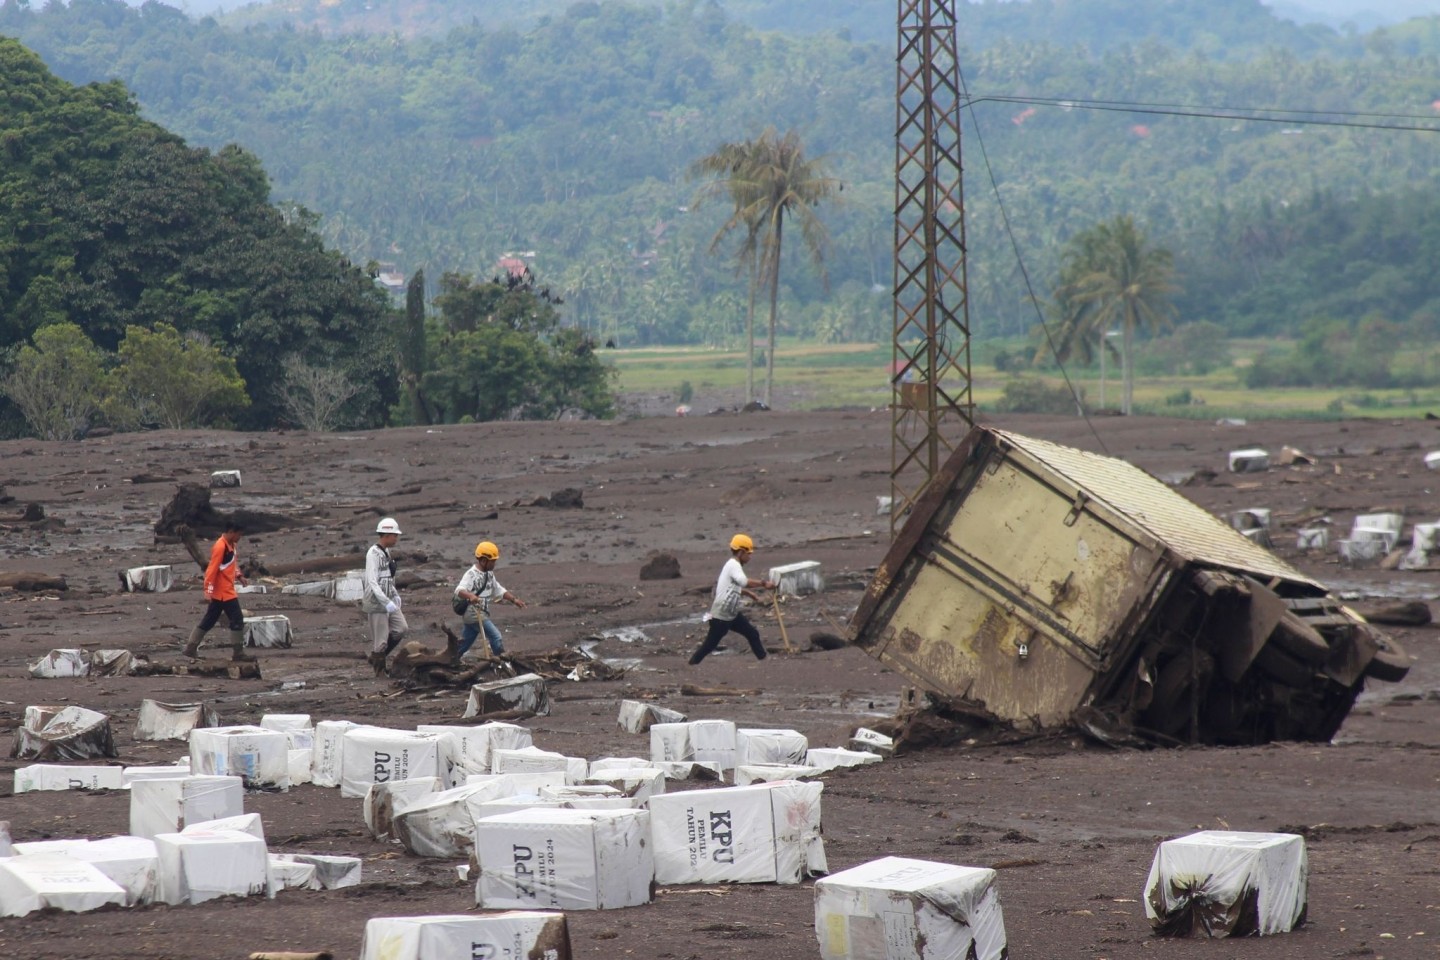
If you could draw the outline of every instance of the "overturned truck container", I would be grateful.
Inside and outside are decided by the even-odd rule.
[[[1322,586],[1138,468],[1123,461],[994,429],[976,427],[955,451],[900,530],[851,622],[854,642],[956,713],[1025,730],[1077,725],[1105,739],[1133,734],[1157,743],[1254,744],[1278,739],[1324,741],[1333,737],[1368,678],[1403,680],[1409,661],[1397,644],[1340,603]]]

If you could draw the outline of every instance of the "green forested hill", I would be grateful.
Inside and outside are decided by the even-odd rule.
[[[276,196],[317,210],[326,239],[358,261],[382,260],[435,277],[448,270],[488,276],[505,252],[533,251],[536,274],[564,292],[568,317],[629,342],[732,340],[743,311],[729,265],[705,254],[723,211],[688,208],[695,189],[683,174],[689,164],[723,140],[752,136],[767,124],[800,130],[811,154],[828,154],[846,185],[844,206],[823,213],[833,232],[829,293],[798,260],[785,268],[783,327],[841,337],[886,336],[893,202],[894,42],[865,43],[825,29],[804,34],[756,30],[712,3],[571,5],[522,30],[461,24],[435,36],[331,35],[309,30],[194,22],[157,3],[132,11],[117,0],[85,0],[33,10],[9,0],[0,9],[0,32],[19,37],[64,78],[77,82],[117,78],[133,91],[144,114],[200,145],[237,143],[263,160]],[[1045,292],[1062,241],[1114,213],[1130,213],[1173,250],[1182,280],[1181,318],[1214,320],[1243,331],[1291,329],[1315,312],[1380,310],[1412,314],[1440,303],[1428,266],[1409,258],[1430,245],[1419,236],[1385,245],[1385,266],[1410,278],[1401,296],[1357,297],[1334,270],[1296,279],[1346,249],[1364,257],[1376,248],[1356,242],[1374,204],[1404,188],[1421,204],[1433,177],[1436,135],[988,102],[994,95],[1434,116],[1438,49],[1423,21],[1354,39],[1278,21],[1252,0],[1123,4],[1116,0],[1038,0],[1028,4],[986,2],[966,12],[986,25],[963,56],[966,84],[977,99],[966,147],[973,323],[981,335],[1026,331],[1034,316],[990,185],[993,174],[1030,274]],[[734,0],[734,13],[791,28],[894,6],[853,0],[780,4]],[[1290,293],[1276,309],[1277,278]]]
[[[251,393],[248,410],[226,411],[227,422],[271,424],[278,401],[273,392],[282,358],[292,355],[342,371],[361,387],[352,401],[352,420],[378,421],[396,395],[384,376],[393,369],[393,341],[387,331],[388,304],[368,276],[322,246],[302,210],[287,218],[269,203],[269,183],[254,155],[232,146],[212,152],[187,146],[180,138],[139,117],[135,103],[118,82],[76,88],[54,77],[35,55],[12,40],[0,38],[0,345],[6,360],[41,327],[73,322],[95,347],[113,354],[131,326],[148,330],[162,324],[203,336],[232,356]],[[8,404],[0,406],[0,416],[14,416]]]

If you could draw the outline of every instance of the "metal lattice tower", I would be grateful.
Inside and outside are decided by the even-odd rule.
[[[897,75],[896,173],[892,409],[891,534],[895,532],[973,422],[960,119],[961,93],[957,52],[955,8],[962,0],[899,0]]]

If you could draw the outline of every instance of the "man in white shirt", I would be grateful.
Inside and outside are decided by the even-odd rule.
[[[377,542],[367,551],[361,609],[366,618],[367,630],[372,646],[368,659],[377,677],[385,673],[387,656],[401,643],[409,627],[401,609],[401,600],[394,583],[396,565],[389,552],[398,541],[401,531],[396,520],[387,516],[378,522],[376,530]]]
[[[735,534],[730,541],[732,556],[721,569],[709,617],[709,629],[705,640],[688,661],[690,665],[697,665],[718,646],[722,638],[732,630],[744,636],[757,660],[765,659],[767,654],[756,628],[740,610],[742,598],[748,596],[759,602],[759,597],[747,589],[753,587],[772,589],[776,585],[768,580],[748,578],[743,569],[755,551],[753,540],[746,534]]]

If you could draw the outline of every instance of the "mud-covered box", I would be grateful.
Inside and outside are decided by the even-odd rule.
[[[1255,743],[1276,739],[1327,740],[1336,732],[1368,677],[1395,681],[1408,671],[1408,659],[1396,644],[1328,594],[1322,586],[1143,471],[1124,461],[1002,431],[977,427],[962,441],[916,506],[881,564],[853,620],[854,642],[953,710],[987,721],[1032,729],[1078,724],[1101,737],[1139,735],[1158,742]]]

